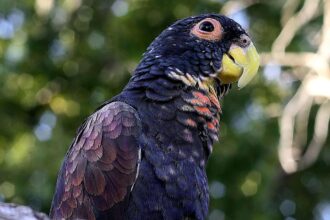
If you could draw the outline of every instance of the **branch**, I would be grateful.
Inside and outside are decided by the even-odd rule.
[[[293,173],[311,166],[317,159],[327,139],[330,116],[330,49],[330,2],[327,0],[323,0],[323,11],[324,15],[321,36],[321,42],[316,53],[305,52],[301,53],[289,53],[284,51],[301,27],[309,22],[316,14],[318,10],[320,1],[306,0],[302,9],[287,22],[280,34],[273,44],[272,52],[262,54],[262,63],[274,62],[283,66],[290,66],[293,70],[302,67],[306,67],[310,69],[305,72],[301,80],[302,82],[297,92],[284,108],[283,114],[280,120],[280,140],[278,153],[280,162],[283,168],[286,173]],[[314,127],[314,134],[312,139],[309,144],[307,142],[307,130],[311,107],[320,102],[316,100],[321,100],[323,103],[318,110]],[[295,0],[292,0],[292,4],[295,4]]]
[[[45,214],[32,210],[30,207],[18,205],[17,204],[1,203],[0,201],[0,219],[3,220],[49,220],[48,216]]]
[[[317,11],[320,0],[306,0],[301,10],[294,16],[290,18],[283,28],[281,32],[273,44],[272,49],[273,52],[284,52],[287,46],[288,46],[299,29],[306,24],[313,18]]]
[[[292,173],[298,171],[298,166],[297,161],[299,158],[299,153],[298,148],[294,147],[293,138],[294,140],[294,132],[295,118],[299,111],[301,109],[311,105],[307,104],[311,101],[311,97],[305,95],[305,87],[300,87],[297,92],[294,96],[285,107],[283,113],[282,117],[280,120],[280,138],[278,154],[280,162],[283,168],[286,173]]]
[[[327,0],[323,0],[324,10],[324,16],[322,30],[322,40],[319,48],[318,53],[327,58],[327,62],[328,61],[330,60],[330,49],[329,51],[330,45],[330,2]]]
[[[328,126],[330,118],[330,102],[325,102],[327,103],[322,104],[318,111],[316,118],[314,133],[314,134],[313,138],[308,147],[306,152],[303,156],[300,163],[299,164],[299,168],[300,170],[310,166],[310,165],[314,163],[318,157],[321,151],[321,150],[325,143],[328,135]]]
[[[265,65],[272,62],[283,66],[296,67],[307,67],[314,71],[316,73],[320,75],[324,75],[330,72],[330,68],[326,58],[325,57],[315,53],[306,52],[298,53],[289,53],[291,52],[283,53],[277,52],[273,52],[271,53],[261,53],[261,65]]]
[[[282,9],[282,12],[281,23],[283,27],[287,22],[293,15],[296,10],[299,6],[300,0],[293,0],[289,1],[286,1]]]

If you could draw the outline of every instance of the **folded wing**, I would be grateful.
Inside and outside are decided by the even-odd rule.
[[[140,120],[134,108],[122,102],[112,102],[102,107],[87,119],[79,130],[77,136],[73,142],[67,154],[58,177],[56,191],[51,208],[50,217],[54,219],[96,219],[95,213],[109,210],[115,205],[123,201],[128,195],[136,179],[139,160],[140,148],[138,142],[141,130],[141,125]]]

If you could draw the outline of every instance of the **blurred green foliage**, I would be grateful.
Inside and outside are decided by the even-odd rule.
[[[7,202],[12,202],[29,205],[38,210],[48,212],[60,164],[80,123],[100,104],[121,91],[149,43],[165,28],[178,19],[192,15],[209,12],[218,13],[227,0],[184,0],[180,1],[142,0],[97,0],[61,0],[11,1],[1,0],[0,5],[0,193],[0,198]],[[208,172],[211,196],[210,219],[320,219],[329,213],[330,184],[329,169],[330,164],[329,149],[325,149],[321,157],[313,167],[290,176],[283,173],[280,167],[277,156],[278,132],[278,118],[281,108],[295,91],[296,86],[294,81],[283,80],[280,69],[271,69],[261,68],[258,78],[248,88],[238,91],[235,87],[223,101],[223,110],[220,137],[208,164]],[[281,29],[280,20],[281,6],[286,1],[264,0],[232,15],[232,17],[249,29],[259,51],[269,51],[272,43]],[[306,41],[303,31],[293,42],[290,48],[297,51],[314,48]],[[320,27],[322,21],[316,18],[312,28],[316,29]]]

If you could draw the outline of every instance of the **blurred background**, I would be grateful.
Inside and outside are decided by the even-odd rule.
[[[209,220],[234,219],[330,219],[330,140],[328,134],[330,111],[330,2],[326,0],[249,0],[242,1],[204,0],[163,1],[159,0],[34,0],[0,0],[0,197],[2,201],[28,205],[35,209],[48,213],[60,164],[78,127],[87,116],[103,102],[121,91],[149,43],[165,28],[178,19],[197,14],[209,12],[227,14],[247,29],[261,54],[262,62],[258,77],[246,88],[239,91],[235,86],[222,102],[223,108],[220,137],[208,164],[209,185],[211,198]]]

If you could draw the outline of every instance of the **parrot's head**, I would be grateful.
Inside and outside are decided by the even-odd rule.
[[[190,17],[177,21],[162,32],[153,42],[148,48],[144,56],[145,59],[159,60],[161,65],[168,66],[170,71],[165,72],[173,78],[179,79],[188,84],[193,84],[193,80],[209,84],[220,86],[229,85],[237,81],[240,89],[250,82],[258,70],[259,64],[259,56],[247,32],[237,23],[228,17],[216,14],[206,14],[197,16]]]

